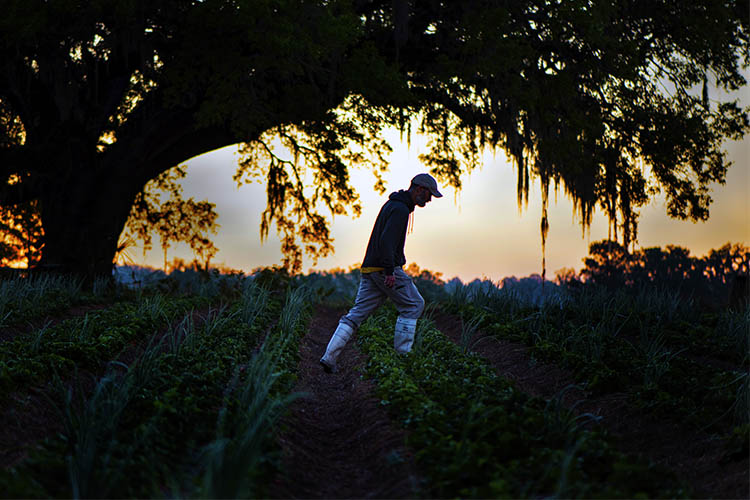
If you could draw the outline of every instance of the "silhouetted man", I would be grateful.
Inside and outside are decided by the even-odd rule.
[[[416,206],[423,207],[431,201],[432,196],[443,197],[438,190],[436,179],[427,174],[419,174],[412,179],[409,189],[392,193],[378,215],[373,228],[361,269],[361,279],[355,303],[348,313],[342,317],[328,344],[326,351],[320,362],[326,372],[331,373],[336,370],[336,360],[353,333],[370,314],[388,297],[393,301],[399,313],[394,332],[394,348],[401,353],[410,352],[414,339],[416,323],[424,308],[424,300],[411,279],[402,269],[406,261],[404,254],[404,246],[409,219]]]

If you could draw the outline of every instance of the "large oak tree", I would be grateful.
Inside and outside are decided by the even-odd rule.
[[[519,203],[525,202],[531,178],[541,179],[545,206],[550,186],[561,186],[573,199],[584,227],[599,206],[626,245],[637,235],[638,210],[658,189],[666,193],[669,216],[699,220],[709,217],[709,183],[724,181],[728,166],[721,142],[742,137],[748,129],[748,112],[711,94],[709,88],[735,90],[745,84],[739,69],[748,63],[748,1],[614,0],[461,1],[413,0],[146,0],[4,0],[0,29],[0,208],[10,212],[37,207],[43,231],[41,267],[90,275],[109,273],[120,233],[146,183],[187,159],[219,147],[241,143],[246,153],[235,179],[261,178],[267,185],[268,203],[262,222],[262,235],[277,225],[289,267],[298,266],[303,250],[321,256],[332,249],[324,208],[335,214],[358,210],[357,196],[349,184],[349,168],[358,163],[381,173],[389,147],[381,140],[383,128],[396,125],[409,132],[413,123],[431,137],[431,150],[421,158],[441,180],[460,187],[460,174],[476,165],[483,147],[504,149],[517,165]],[[275,137],[292,151],[291,159],[277,154],[271,145]],[[305,173],[313,178],[312,189],[305,186]],[[543,240],[547,229],[546,211],[541,226]]]

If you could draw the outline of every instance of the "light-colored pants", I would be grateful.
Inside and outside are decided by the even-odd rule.
[[[391,289],[385,286],[385,275],[383,271],[378,271],[362,275],[354,306],[340,320],[356,330],[367,317],[384,302],[386,298],[390,298],[394,303],[401,317],[412,319],[418,319],[422,313],[425,303],[423,298],[411,279],[401,268],[394,268],[395,284]]]

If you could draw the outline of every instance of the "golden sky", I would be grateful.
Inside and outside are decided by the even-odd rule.
[[[420,267],[443,273],[444,278],[460,277],[465,282],[477,278],[488,278],[496,281],[508,276],[522,277],[541,272],[542,251],[540,234],[541,200],[539,182],[532,182],[528,207],[519,211],[516,199],[516,172],[502,150],[485,156],[483,167],[463,179],[464,187],[458,195],[451,187],[440,186],[443,198],[435,199],[424,208],[415,207],[413,232],[407,236],[405,250],[407,265],[413,261]],[[248,271],[259,266],[269,266],[281,263],[279,240],[273,227],[267,241],[261,245],[259,234],[260,217],[266,202],[264,187],[258,184],[237,187],[232,179],[238,157],[236,145],[199,156],[187,162],[187,177],[183,180],[184,196],[215,203],[221,227],[213,240],[220,250],[211,263]],[[637,247],[647,247],[674,244],[689,248],[693,256],[700,256],[728,242],[750,244],[750,177],[750,137],[741,141],[724,144],[733,164],[729,170],[726,184],[712,186],[711,216],[707,222],[678,221],[667,217],[663,198],[657,198],[641,210]],[[426,170],[417,159],[425,148],[425,141],[413,136],[410,146],[400,141],[397,131],[386,135],[393,147],[390,170],[385,177],[387,192],[381,196],[372,189],[375,179],[371,172],[355,169],[351,172],[353,185],[361,197],[362,214],[358,219],[338,215],[331,225],[336,254],[317,262],[315,269],[345,268],[362,262],[373,222],[390,192],[407,188],[411,177]],[[546,256],[548,279],[560,268],[581,268],[590,243],[607,237],[607,220],[600,211],[595,214],[591,228],[584,234],[573,213],[572,205],[561,190],[557,196],[551,193],[549,211],[550,225]],[[144,257],[140,247],[129,251],[135,264],[163,267],[163,254],[155,240],[156,248]],[[193,258],[187,246],[176,246],[169,249],[168,261],[177,256],[191,262]],[[750,103],[750,92],[746,86],[739,97],[744,104]],[[308,258],[303,265],[305,273],[314,266]]]

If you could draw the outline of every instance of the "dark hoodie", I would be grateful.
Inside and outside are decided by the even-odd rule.
[[[381,208],[374,225],[363,262],[361,267],[383,267],[386,275],[393,275],[394,268],[405,264],[404,246],[409,216],[414,209],[415,205],[407,191],[401,190],[391,194],[388,201]]]

